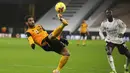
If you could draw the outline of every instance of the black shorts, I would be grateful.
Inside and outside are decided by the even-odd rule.
[[[55,51],[55,52],[60,54],[62,50],[65,46],[62,42],[57,39],[50,39],[52,40],[48,39],[48,38],[47,36],[45,40],[48,44],[44,46],[41,47],[46,51]]]
[[[86,33],[80,33],[80,36],[84,38],[86,37]]]
[[[106,42],[106,49],[107,53],[113,54],[112,53],[113,50],[116,46],[117,48],[119,52],[119,53],[124,55],[128,50],[125,44],[125,43],[120,44],[116,44],[111,42]]]

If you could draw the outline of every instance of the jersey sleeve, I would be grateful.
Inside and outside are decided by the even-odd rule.
[[[103,32],[105,31],[104,22],[102,22],[99,30]]]
[[[99,34],[102,40],[103,39],[105,38],[103,32],[104,30],[105,32],[104,22],[102,22],[100,27],[99,30]]]
[[[27,37],[31,36],[32,35],[28,32],[25,33]]]
[[[119,33],[120,33],[124,34],[126,30],[126,25],[123,21],[119,19],[118,21],[119,27],[120,28]]]
[[[86,24],[86,27],[88,27],[88,24]]]
[[[30,45],[34,44],[34,41],[30,33],[28,32],[26,32],[26,35]]]

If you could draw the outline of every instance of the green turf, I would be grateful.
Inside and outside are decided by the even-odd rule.
[[[32,50],[28,43],[27,39],[23,39],[7,38],[0,38],[0,73],[52,73],[52,70],[56,68],[59,60],[61,56],[53,52],[46,52],[44,51],[39,47],[37,45],[35,50]],[[110,73],[108,72],[112,70],[110,68],[106,57],[106,53],[104,48],[105,46],[105,42],[103,41],[98,41],[100,40],[94,41],[89,40],[85,42],[88,44],[85,46],[79,45],[78,47],[76,44],[77,41],[72,40],[71,39],[70,44],[68,47],[70,51],[71,55],[69,60],[68,62],[62,70],[61,73]],[[125,57],[121,55],[117,52],[117,49],[114,49],[113,53],[115,61],[116,68],[118,73],[123,73],[124,69],[123,70],[123,65],[125,61]],[[130,48],[130,43],[127,42],[128,47]]]

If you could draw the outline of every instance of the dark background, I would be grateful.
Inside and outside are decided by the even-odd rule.
[[[32,4],[36,5],[35,6],[34,17],[35,15],[36,20],[37,20],[42,16],[51,8],[58,2],[61,0],[0,0],[0,28],[3,27],[3,26],[8,28],[9,27],[13,28],[15,34],[16,33],[23,33],[24,31],[25,24],[24,23],[24,18],[26,15],[30,15],[29,9],[29,5]],[[130,2],[130,0],[117,0],[115,4],[114,5],[116,5],[116,4],[122,2],[120,3],[125,2]]]
[[[59,1],[60,0],[0,0],[0,27],[4,26],[8,27],[19,28],[23,28],[25,26],[24,21],[24,17],[29,14],[30,14],[29,11],[29,4],[33,4],[35,5],[35,9],[34,14],[36,19],[38,19],[43,15]]]
[[[61,0],[0,0],[0,27],[2,26],[6,26],[16,28],[21,28],[19,27],[23,28],[25,26],[24,21],[24,17],[29,14],[30,14],[29,11],[29,4],[33,4],[35,5],[35,9],[34,13],[35,17],[37,20],[43,15],[51,8],[59,1]],[[117,4],[119,2],[126,2],[130,1],[130,0],[117,0]]]

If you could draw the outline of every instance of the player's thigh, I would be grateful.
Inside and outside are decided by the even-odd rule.
[[[86,34],[85,33],[81,33],[80,35],[81,37],[80,38],[81,40],[85,38]]]
[[[50,39],[49,45],[52,47],[53,51],[54,51],[59,54],[61,54],[62,51],[65,47],[65,45],[60,41],[56,39],[52,39],[51,41]]]
[[[60,54],[64,56],[70,56],[69,50],[65,47],[64,43],[63,43],[60,41],[56,39],[52,41],[52,47],[56,53]]]
[[[43,50],[48,51],[53,51],[53,48],[52,48],[47,44],[43,46],[41,46]]]
[[[122,44],[117,44],[117,46],[119,53],[124,55],[128,50],[126,44],[124,43]]]
[[[83,38],[85,41],[87,39],[87,35],[85,34]]]
[[[84,34],[83,37],[84,40],[86,38],[86,34]]]
[[[111,55],[114,48],[115,48],[115,44],[110,42],[106,42],[106,49],[107,55]]]

